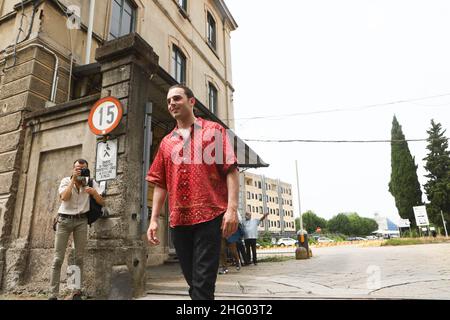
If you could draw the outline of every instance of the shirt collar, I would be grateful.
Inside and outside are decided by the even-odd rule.
[[[203,122],[204,120],[200,117],[196,117],[196,119],[191,127],[190,128],[192,132],[192,128],[202,129],[203,127]],[[173,130],[171,136],[174,137],[179,136],[181,135],[177,132],[178,128],[178,125],[176,125],[176,126]]]

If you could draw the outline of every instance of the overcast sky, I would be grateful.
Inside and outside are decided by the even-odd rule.
[[[279,0],[275,2],[266,0],[225,0],[239,26],[232,34],[232,55],[236,133],[244,139],[284,139],[377,140],[390,139],[393,114],[397,116],[407,139],[426,138],[431,119],[441,123],[448,130],[450,125],[450,0],[371,0]],[[311,210],[328,219],[340,212],[357,211],[361,216],[372,217],[375,211],[396,221],[399,217],[393,198],[388,190],[391,170],[390,143],[361,144],[265,143],[249,142],[250,146],[271,166],[267,169],[250,170],[256,173],[283,180],[296,186],[294,159],[299,160],[301,211]],[[419,181],[422,185],[426,182],[423,159],[426,155],[426,142],[410,142],[409,146],[418,166]],[[333,109],[348,109],[346,111],[253,120],[238,120],[243,118],[313,112]],[[368,107],[377,104],[384,104],[402,100],[414,100],[410,102]],[[298,217],[297,194],[294,198],[295,211]],[[415,99],[437,95],[444,96],[420,100]]]

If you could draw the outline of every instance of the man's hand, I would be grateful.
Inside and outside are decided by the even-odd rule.
[[[97,190],[91,187],[85,187],[85,189],[86,193],[87,193],[92,196],[94,196],[98,195],[98,192],[96,191]]]
[[[157,221],[155,221],[151,220],[150,223],[149,227],[147,231],[147,237],[150,244],[154,245],[158,245],[160,244],[160,240],[157,237],[157,231],[159,226]]]
[[[239,219],[238,221],[237,211],[233,210],[227,210],[225,213],[223,218],[221,230],[222,230],[222,235],[225,239],[229,237],[237,231],[238,227]]]
[[[81,175],[81,168],[83,168],[79,165],[76,165],[73,170],[72,175],[72,179],[70,179],[74,182],[76,182],[77,178],[77,177]]]

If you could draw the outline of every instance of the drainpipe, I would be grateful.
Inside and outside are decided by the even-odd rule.
[[[58,78],[59,60],[56,54],[57,53],[55,53],[46,47],[40,44],[33,43],[28,45],[27,45],[13,52],[6,54],[4,58],[0,62],[6,61],[5,62],[5,64],[8,56],[14,55],[18,52],[22,51],[30,47],[39,47],[53,55],[55,59],[54,72],[53,76],[51,92],[50,99],[51,102],[56,103],[56,97],[58,81],[59,77]],[[3,70],[6,71],[12,67],[7,67]]]
[[[90,62],[90,56],[92,41],[93,25],[94,21],[95,1],[96,0],[90,0],[89,15],[88,29],[86,45],[85,64],[89,64]]]
[[[86,65],[90,63],[90,55],[92,43],[92,39],[93,27],[94,18],[95,0],[90,0],[89,15],[88,29],[86,43],[85,61],[84,62]],[[88,89],[88,79],[87,77],[82,80],[81,85],[81,97],[83,97],[87,95]]]
[[[234,129],[234,119],[233,121],[233,125],[229,125],[231,124],[230,113],[229,111],[230,107],[229,99],[230,99],[229,95],[228,78],[228,71],[227,50],[227,43],[226,38],[227,36],[225,24],[226,24],[226,19],[223,19],[222,24],[223,28],[222,33],[223,31],[223,43],[224,49],[223,47],[224,55],[225,76],[225,89],[226,113],[226,123],[227,123],[229,127],[233,127]]]

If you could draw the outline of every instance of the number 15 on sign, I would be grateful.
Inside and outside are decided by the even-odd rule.
[[[120,101],[113,97],[105,97],[105,98],[98,100],[94,105],[91,110],[88,121],[90,129],[94,134],[99,135],[105,135],[109,133],[115,129],[119,124],[123,114],[123,110]]]

